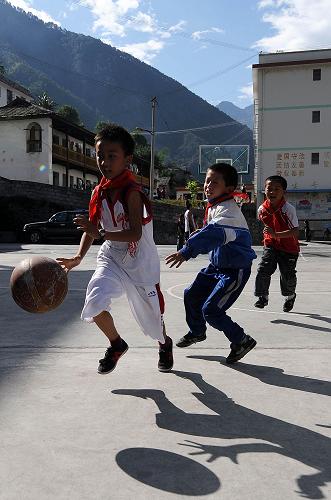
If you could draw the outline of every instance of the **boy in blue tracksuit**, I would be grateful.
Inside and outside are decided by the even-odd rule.
[[[194,281],[184,292],[184,301],[189,332],[177,342],[177,347],[186,347],[206,339],[206,322],[214,328],[223,332],[231,343],[231,351],[227,359],[227,363],[234,363],[240,359],[256,346],[256,341],[244,332],[243,328],[233,321],[226,313],[240,295],[250,276],[252,260],[257,257],[251,246],[251,236],[245,219],[234,199],[233,194],[238,182],[238,174],[234,167],[225,163],[217,163],[209,167],[207,171],[204,186],[204,191],[208,201],[205,220],[205,226],[191,235],[186,244],[179,252],[169,255],[166,259],[167,264],[178,267],[185,261],[198,255],[209,253],[210,263],[207,268],[201,270]]]

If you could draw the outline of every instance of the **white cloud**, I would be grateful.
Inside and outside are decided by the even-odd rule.
[[[205,30],[193,32],[192,35],[191,35],[194,40],[200,40],[205,35],[211,33],[224,33],[224,30],[220,28],[214,27],[211,28],[206,30]]]
[[[142,12],[138,12],[136,16],[135,16],[126,23],[126,27],[133,29],[137,31],[149,33],[153,33],[157,28],[155,19],[149,14],[144,13]]]
[[[246,85],[241,87],[239,90],[240,90],[240,94],[238,97],[238,99],[243,100],[247,100],[252,101],[253,99],[253,85],[254,84],[250,83]]]
[[[122,51],[126,52],[143,61],[147,63],[151,62],[155,57],[162,49],[164,46],[164,42],[160,40],[152,40],[152,39],[146,42],[129,44],[117,48]]]
[[[327,48],[331,46],[331,18],[330,14],[331,4],[330,0],[259,0],[258,7],[266,10],[263,16],[263,21],[269,24],[275,30],[275,34],[271,36],[262,38],[255,43],[255,47],[261,48],[263,51],[273,52],[277,50],[302,50],[323,48]]]
[[[100,29],[105,30],[113,35],[121,36],[125,36],[125,24],[128,20],[123,18],[129,11],[138,9],[140,0],[81,0],[79,5],[84,5],[90,9],[96,19],[95,20],[93,26],[94,31],[98,31]]]
[[[9,3],[15,7],[21,8],[23,10],[32,14],[40,19],[46,23],[50,22],[60,26],[60,22],[59,22],[54,19],[46,12],[42,10],[38,10],[33,8],[31,5],[31,1],[29,0],[10,0]]]

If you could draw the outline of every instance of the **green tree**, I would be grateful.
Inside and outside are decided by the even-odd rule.
[[[196,204],[197,198],[197,194],[199,190],[199,183],[195,180],[191,180],[187,182],[186,189],[188,189],[191,195],[191,198],[193,206],[197,205]]]
[[[98,133],[107,126],[111,125],[111,122],[109,121],[98,121],[95,126],[95,131],[96,135]]]
[[[5,73],[5,67],[2,65],[0,65],[0,74],[4,75]]]
[[[54,110],[56,106],[56,104],[46,92],[43,92],[42,94],[37,97],[37,104],[42,107],[49,110]]]
[[[82,124],[78,111],[72,106],[68,105],[63,105],[57,108],[57,114],[61,116],[67,120],[80,126],[83,126],[83,122]]]

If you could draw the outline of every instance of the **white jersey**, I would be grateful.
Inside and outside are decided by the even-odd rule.
[[[136,285],[154,285],[160,281],[160,262],[153,236],[153,224],[152,219],[148,216],[145,206],[143,216],[145,222],[142,227],[142,236],[138,242],[119,242],[106,240],[100,249],[98,256],[98,263],[103,261],[106,266],[109,259],[113,260],[129,277],[132,282]],[[101,218],[101,225],[107,231],[120,231],[130,228],[129,221],[122,204],[118,198],[112,205],[104,198],[102,203]]]
[[[190,233],[194,231],[196,229],[194,219],[193,214],[190,209],[187,209],[185,212],[184,216],[185,226],[185,232],[189,232]]]
[[[103,311],[111,311],[112,300],[126,294],[132,312],[143,333],[160,342],[164,342],[163,331],[163,317],[164,305],[163,296],[159,288],[160,274],[160,263],[153,237],[152,221],[144,207],[144,223],[142,227],[142,235],[139,241],[134,243],[123,242],[105,241],[98,252],[97,267],[87,287],[85,303],[81,316],[83,320],[90,322]],[[112,205],[103,199],[101,214],[101,224],[106,231],[120,231],[124,229],[129,229],[129,222],[122,204],[118,199]]]

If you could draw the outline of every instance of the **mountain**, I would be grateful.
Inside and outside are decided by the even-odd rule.
[[[197,172],[198,144],[217,144],[232,143],[252,145],[252,132],[247,127],[235,122],[231,118],[190,91],[178,82],[132,56],[89,36],[74,33],[60,28],[50,23],[46,24],[32,15],[12,6],[5,0],[0,0],[0,64],[5,65],[7,76],[28,88],[36,96],[46,91],[58,105],[69,104],[77,108],[86,127],[94,129],[96,122],[110,120],[121,124],[132,131],[135,127],[151,129],[151,98],[156,96],[158,101],[156,121],[156,130],[161,131],[193,128],[221,124],[221,127],[182,133],[175,133],[157,136],[156,148],[168,147],[169,157],[190,168],[193,173]]]
[[[216,106],[220,111],[225,113],[232,118],[237,121],[247,126],[251,129],[253,129],[253,114],[254,108],[253,104],[250,105],[244,108],[241,108],[228,101],[223,101]]]

